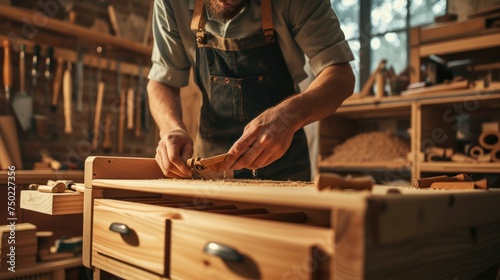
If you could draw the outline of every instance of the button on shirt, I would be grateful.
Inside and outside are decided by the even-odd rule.
[[[296,84],[308,77],[304,70],[305,60],[304,55],[308,57],[312,72],[316,75],[329,66],[350,61],[354,58],[342,31],[337,17],[332,9],[328,0],[309,0],[305,1],[273,0],[273,18],[276,36],[292,78]],[[191,65],[195,65],[196,53],[196,46],[195,35],[190,27],[194,4],[194,0],[155,0],[153,19],[153,28],[154,42],[152,56],[152,65],[148,78],[171,86],[182,87],[187,86]],[[248,0],[247,5],[243,11],[230,21],[222,22],[213,19],[206,8],[206,30],[211,33],[225,38],[239,38],[251,36],[262,30],[260,0]]]

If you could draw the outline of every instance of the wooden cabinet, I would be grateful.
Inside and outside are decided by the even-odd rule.
[[[258,180],[235,180],[215,181],[164,179],[154,159],[106,157],[91,157],[86,161],[85,178],[84,241],[83,263],[94,270],[94,279],[104,278],[105,272],[127,279],[432,279],[471,278],[499,262],[500,239],[500,213],[495,210],[500,202],[500,192],[495,190],[441,191],[396,187],[376,186],[371,192],[333,191],[319,192],[312,182],[285,182]]]
[[[447,148],[453,149],[454,153],[467,153],[467,145],[477,143],[483,123],[491,122],[496,123],[500,122],[500,92],[498,88],[492,88],[488,90],[475,90],[471,89],[454,92],[401,96],[393,96],[380,99],[368,98],[346,101],[335,114],[320,122],[320,151],[319,170],[343,173],[368,173],[373,174],[378,172],[384,174],[381,178],[389,181],[401,179],[408,180],[440,174],[448,174],[465,173],[480,176],[484,175],[492,176],[495,187],[499,187],[500,162],[455,162],[450,160],[430,162],[425,159],[424,152],[431,147]],[[332,154],[335,147],[350,137],[369,130],[389,131],[408,141],[410,148],[407,158],[394,162],[333,162],[328,160],[328,156]]]

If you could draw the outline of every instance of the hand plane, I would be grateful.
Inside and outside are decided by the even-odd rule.
[[[206,158],[201,158],[199,157],[195,158],[191,158],[187,160],[187,165],[190,166],[193,172],[193,179],[223,179],[227,176],[232,178],[232,174],[226,174],[223,163],[226,158],[228,154],[227,153],[215,156]]]

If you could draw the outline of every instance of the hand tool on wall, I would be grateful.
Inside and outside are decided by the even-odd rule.
[[[117,151],[119,154],[123,153],[123,143],[124,137],[125,117],[125,103],[126,93],[127,93],[125,88],[122,88],[121,91],[120,96],[119,115],[119,119],[118,136]]]
[[[117,17],[116,12],[113,5],[108,5],[108,13],[111,25],[113,29],[115,37],[122,37],[122,35],[119,26]]]
[[[45,104],[46,99],[50,100],[50,85],[53,77],[52,72],[53,57],[53,53],[54,51],[52,47],[48,47],[45,59],[45,69],[44,73],[45,81],[45,91],[44,95],[42,99],[42,107],[45,107],[46,102]]]
[[[102,148],[103,152],[108,153],[110,153],[112,149],[111,138],[112,115],[111,113],[110,113],[109,112],[106,116],[104,124],[104,134],[102,144]]]
[[[95,106],[95,113],[94,120],[93,137],[92,144],[93,150],[97,150],[99,142],[100,128],[100,120],[101,116],[102,106],[104,91],[104,86],[105,88],[104,82],[100,81],[98,84],[98,88],[96,101]]]
[[[61,84],[64,67],[64,62],[61,56],[57,60],[57,67],[54,79],[53,88],[53,90],[51,102],[51,112],[54,112],[53,113],[57,111],[59,97],[59,93],[61,88]]]
[[[78,51],[76,69],[76,80],[77,100],[76,111],[78,112],[82,112],[83,110],[83,96],[84,76],[84,72],[83,55],[83,51],[80,46],[80,48]]]
[[[134,88],[135,112],[135,125],[134,123],[135,131],[135,136],[137,137],[141,137],[142,133],[142,128],[141,124],[142,116],[141,110],[142,112],[141,106],[142,108],[142,90],[139,85]]]
[[[30,129],[31,125],[32,112],[33,108],[32,97],[27,94],[25,84],[25,77],[26,73],[25,68],[25,45],[21,43],[19,53],[19,73],[20,85],[19,92],[14,96],[12,104],[13,109],[16,115],[18,121],[24,132]]]
[[[187,165],[190,166],[193,172],[193,179],[224,179],[226,171],[225,172],[223,162],[226,158],[228,153],[206,158],[191,158],[187,160]]]
[[[3,42],[4,53],[3,74],[4,87],[6,111],[4,112],[10,113],[10,97],[12,90],[12,68],[11,55],[10,44],[9,40],[5,39]]]
[[[96,100],[100,100],[99,96],[99,92],[103,95],[104,85],[101,80],[101,62],[102,48],[100,45],[97,49],[98,56],[97,65],[96,81],[97,89],[97,99],[94,99],[93,86],[89,92],[89,114],[88,119],[90,123],[91,120],[95,121],[89,125],[89,139],[92,143],[94,150],[97,149],[97,143],[98,131],[99,127],[94,124],[100,120],[96,120],[97,111],[95,107],[97,106]],[[94,104],[94,106],[91,105]]]
[[[40,45],[35,45],[33,50],[32,65],[31,73],[32,81],[30,92],[30,96],[33,98],[35,95],[37,85],[37,81],[39,74],[38,70],[40,57],[41,52],[41,48]]]
[[[72,90],[71,67],[71,62],[67,61],[67,66],[64,72],[63,83],[63,98],[64,110],[65,126],[64,131],[67,135],[72,133],[72,131],[71,112]]]
[[[131,74],[130,79],[129,87],[127,91],[127,129],[131,130],[134,126],[134,100],[135,102],[134,93],[134,78]]]

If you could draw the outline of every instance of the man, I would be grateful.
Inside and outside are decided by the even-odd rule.
[[[348,62],[354,58],[341,30],[336,16],[327,0],[252,0],[155,0],[153,31],[155,41],[152,57],[153,64],[149,77],[148,91],[152,114],[160,130],[160,137],[155,158],[165,175],[174,178],[191,177],[191,171],[185,162],[191,156],[208,157],[228,152],[225,164],[228,170],[234,170],[234,178],[252,178],[252,170],[257,170],[258,178],[280,180],[310,180],[310,166],[307,143],[302,127],[332,114],[353,91],[354,77]],[[179,92],[181,87],[187,85],[190,66],[194,66],[195,81],[203,94],[199,129],[195,147],[182,121]],[[312,71],[317,75],[308,88],[299,93],[296,85],[307,76],[304,71],[305,55],[309,58]]]

